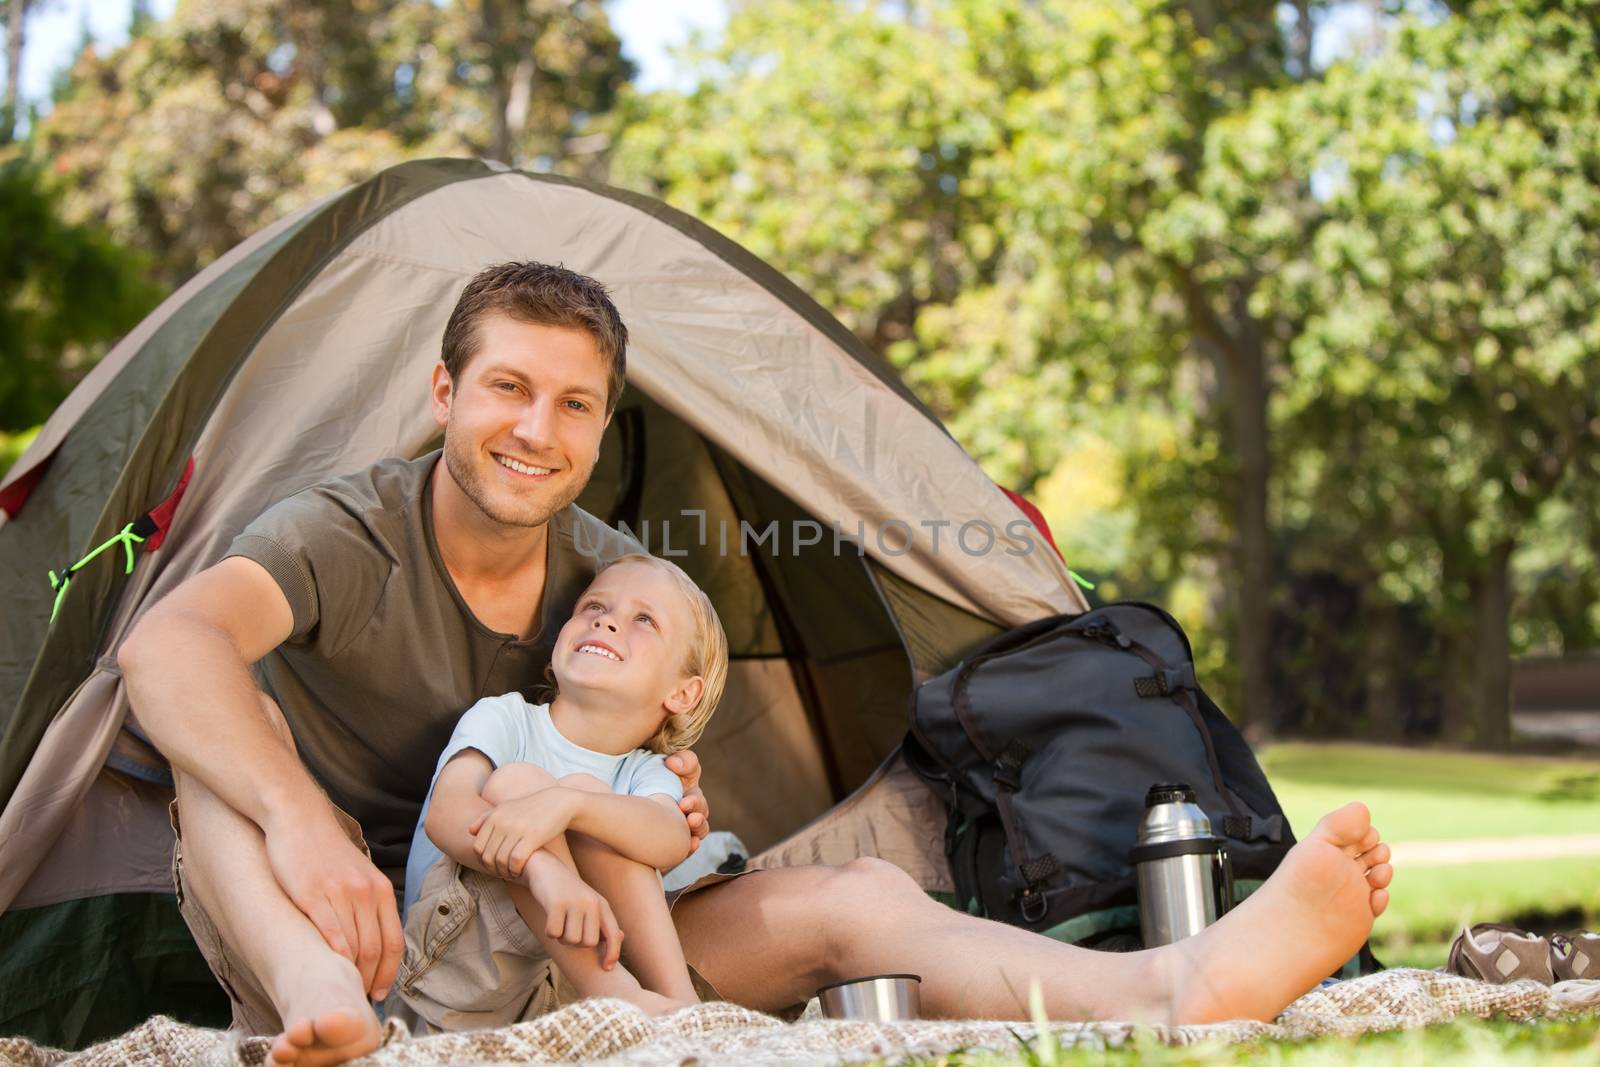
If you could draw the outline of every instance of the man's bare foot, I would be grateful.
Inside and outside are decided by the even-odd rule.
[[[1275,873],[1251,896],[1205,931],[1157,952],[1170,953],[1160,962],[1169,984],[1172,1022],[1183,1024],[1246,1018],[1268,1021],[1350,959],[1367,939],[1376,917],[1386,909],[1393,872],[1388,845],[1381,843],[1365,804],[1352,803],[1325,816],[1307,836],[1292,848]]]
[[[338,957],[326,975],[305,975],[299,985],[286,996],[282,1018],[286,1020],[285,1030],[273,1040],[269,1055],[269,1064],[311,1067],[342,1063],[372,1051],[381,1043],[381,1029],[375,1014],[363,991],[359,974],[353,965]]]

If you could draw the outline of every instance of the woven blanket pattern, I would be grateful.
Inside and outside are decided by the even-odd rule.
[[[836,1065],[876,1059],[892,1062],[913,1056],[935,1056],[961,1049],[1007,1049],[1039,1035],[1033,1024],[981,1021],[921,1021],[892,1024],[828,1021],[811,1013],[794,1024],[726,1003],[705,1003],[656,1020],[623,1001],[594,998],[534,1020],[495,1030],[413,1039],[391,1021],[379,1050],[357,1062],[362,1067],[423,1067],[429,1065],[567,1064],[604,1062],[622,1067],[673,1067],[691,1060],[703,1067],[794,1064]],[[1180,1027],[1146,1026],[1114,1022],[1049,1025],[1061,1047],[1116,1048],[1140,1030],[1166,1045],[1356,1034],[1431,1025],[1464,1015],[1528,1020],[1600,1012],[1600,981],[1569,981],[1546,987],[1530,981],[1498,986],[1431,971],[1397,969],[1315,990],[1295,1002],[1272,1024],[1247,1021]],[[199,1064],[221,1067],[263,1067],[270,1040],[188,1026],[159,1016],[121,1037],[73,1054],[44,1048],[19,1038],[0,1039],[0,1064],[22,1067],[172,1067]]]

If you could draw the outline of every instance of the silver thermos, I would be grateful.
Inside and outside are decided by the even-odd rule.
[[[1146,949],[1172,943],[1197,933],[1232,907],[1232,873],[1223,840],[1213,835],[1210,820],[1196,802],[1194,791],[1185,783],[1152,785],[1146,796],[1145,811],[1130,858],[1136,871],[1142,939]]]

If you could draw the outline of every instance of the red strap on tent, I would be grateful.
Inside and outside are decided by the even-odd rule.
[[[17,515],[31,492],[41,479],[49,463],[46,459],[11,484],[0,490],[0,510],[4,511],[8,518],[14,519]]]
[[[172,523],[178,506],[191,479],[195,465],[192,455],[187,459],[184,470],[174,491],[136,523],[136,528],[146,539],[142,547],[145,552],[153,551],[160,547]],[[151,531],[148,535],[139,527],[148,525]]]
[[[1019,494],[1002,486],[1002,490],[1009,499],[1013,502],[1044,536],[1052,548],[1057,551],[1058,556],[1062,555],[1048,524],[1041,512],[1030,502]]]

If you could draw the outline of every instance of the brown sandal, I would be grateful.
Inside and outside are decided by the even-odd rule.
[[[1600,979],[1600,933],[1573,931],[1565,934],[1558,934],[1551,938],[1551,968],[1556,981]]]
[[[1555,980],[1553,966],[1557,956],[1549,939],[1527,933],[1507,924],[1495,923],[1479,923],[1462,933],[1453,943],[1445,970],[1450,973],[1495,984],[1501,984],[1530,979],[1550,986]],[[1600,958],[1584,966],[1600,969]],[[1586,950],[1586,956],[1594,958],[1595,954]]]

